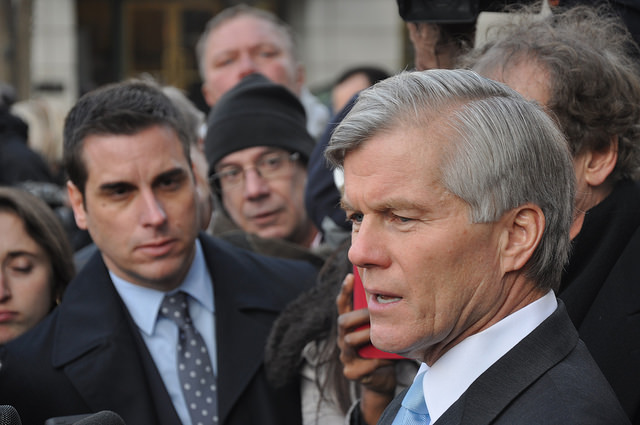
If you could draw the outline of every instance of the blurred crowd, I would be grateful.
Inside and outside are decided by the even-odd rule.
[[[49,99],[18,99],[11,85],[0,84],[0,405],[14,405],[25,424],[43,424],[53,418],[83,419],[109,410],[126,424],[285,424],[298,425],[439,423],[640,423],[640,203],[640,8],[632,2],[461,2],[469,7],[440,7],[438,1],[397,1],[399,14],[413,47],[414,69],[392,70],[368,62],[335,71],[329,104],[324,104],[308,87],[291,28],[271,12],[243,4],[229,7],[210,19],[196,45],[203,96],[211,110],[205,115],[179,88],[145,77],[116,82],[84,94],[69,112]],[[367,295],[364,308],[354,304],[360,290]]]

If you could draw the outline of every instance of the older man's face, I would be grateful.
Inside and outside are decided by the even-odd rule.
[[[249,148],[234,152],[224,157],[215,167],[216,173],[223,173],[235,170],[242,173],[241,181],[229,187],[222,181],[222,201],[226,210],[234,222],[245,231],[262,237],[284,239],[307,247],[316,233],[304,207],[304,189],[307,175],[306,168],[298,161],[290,159],[290,152],[271,147],[262,146]],[[279,162],[278,169],[273,175],[261,175],[259,171],[260,165],[271,167],[275,160]]]
[[[450,137],[408,128],[397,128],[367,140],[361,147],[347,154],[344,164],[345,178],[344,208],[353,225],[352,244],[348,257],[359,269],[367,295],[371,322],[371,341],[381,350],[403,354],[429,363],[450,346],[487,325],[505,300],[508,289],[501,282],[499,245],[505,241],[502,223],[474,224],[470,222],[468,205],[445,189],[440,182],[439,166],[442,148]]]
[[[223,94],[232,88],[247,75],[254,73],[260,73],[272,81],[288,88],[294,93],[299,95],[304,78],[301,66],[295,62],[292,51],[293,47],[281,32],[271,23],[253,16],[239,16],[224,23],[209,34],[205,47],[204,56],[204,80],[202,89],[205,99],[209,106],[213,106]]]

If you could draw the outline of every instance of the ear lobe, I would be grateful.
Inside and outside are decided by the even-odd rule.
[[[83,196],[79,189],[69,180],[67,183],[67,190],[69,201],[73,210],[75,221],[78,227],[83,230],[87,230],[87,221],[85,208]]]
[[[545,218],[543,212],[537,205],[531,204],[526,204],[519,207],[506,216],[506,242],[502,248],[502,261],[503,273],[521,270],[532,256],[540,242],[545,226]]]
[[[584,160],[586,161],[585,168],[585,180],[591,187],[597,187],[603,184],[614,169],[617,162],[618,154],[618,136],[616,135],[611,137],[609,145],[605,149],[594,151],[589,151],[585,156]]]

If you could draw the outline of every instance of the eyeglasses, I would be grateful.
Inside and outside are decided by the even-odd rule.
[[[210,184],[218,190],[225,190],[232,189],[243,184],[245,180],[246,172],[249,170],[254,169],[261,178],[268,180],[282,177],[290,173],[292,164],[299,160],[300,154],[296,152],[291,154],[284,152],[273,152],[262,155],[254,165],[245,168],[235,165],[222,166],[218,171],[209,178]]]

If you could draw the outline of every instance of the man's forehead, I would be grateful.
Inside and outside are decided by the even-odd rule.
[[[136,166],[140,169],[144,169],[148,172],[155,171],[159,174],[165,171],[160,170],[180,167],[189,169],[189,160],[186,156],[183,148],[183,144],[173,130],[163,126],[153,126],[133,134],[93,134],[86,137],[83,141],[81,156],[87,170],[87,176],[90,178],[92,169],[103,174],[115,174],[120,173],[128,167]],[[152,134],[152,130],[158,130],[161,134]],[[143,140],[137,140],[140,136]]]
[[[504,63],[494,62],[501,57],[495,58],[493,52],[489,52],[486,58],[482,58],[478,64],[477,71],[482,75],[503,83],[507,85],[529,100],[533,100],[544,106],[549,104],[551,93],[551,74],[548,67],[542,62],[531,56],[517,56]]]
[[[223,166],[229,164],[243,163],[248,161],[250,162],[270,153],[276,153],[287,152],[281,148],[270,146],[253,146],[230,153],[224,157],[218,162],[218,166]]]
[[[209,39],[210,45],[221,50],[226,48],[230,48],[239,44],[251,35],[258,33],[260,37],[256,38],[255,42],[257,45],[262,44],[274,44],[281,48],[288,49],[292,49],[292,42],[285,30],[269,20],[251,15],[244,14],[234,17],[222,23],[216,28],[212,30]],[[235,31],[228,28],[233,25],[251,26],[253,31],[235,35]],[[223,40],[218,36],[225,31],[233,31],[234,37]]]
[[[441,166],[444,154],[454,142],[450,128],[424,128],[414,125],[396,126],[388,130],[380,131],[369,137],[353,148],[345,152],[342,163],[345,190],[349,183],[356,186],[365,183],[367,178],[383,175],[384,179],[376,183],[376,189],[383,190],[387,185],[392,193],[397,186],[403,187],[409,185],[419,179],[429,184],[435,184],[439,182],[441,177]]]

